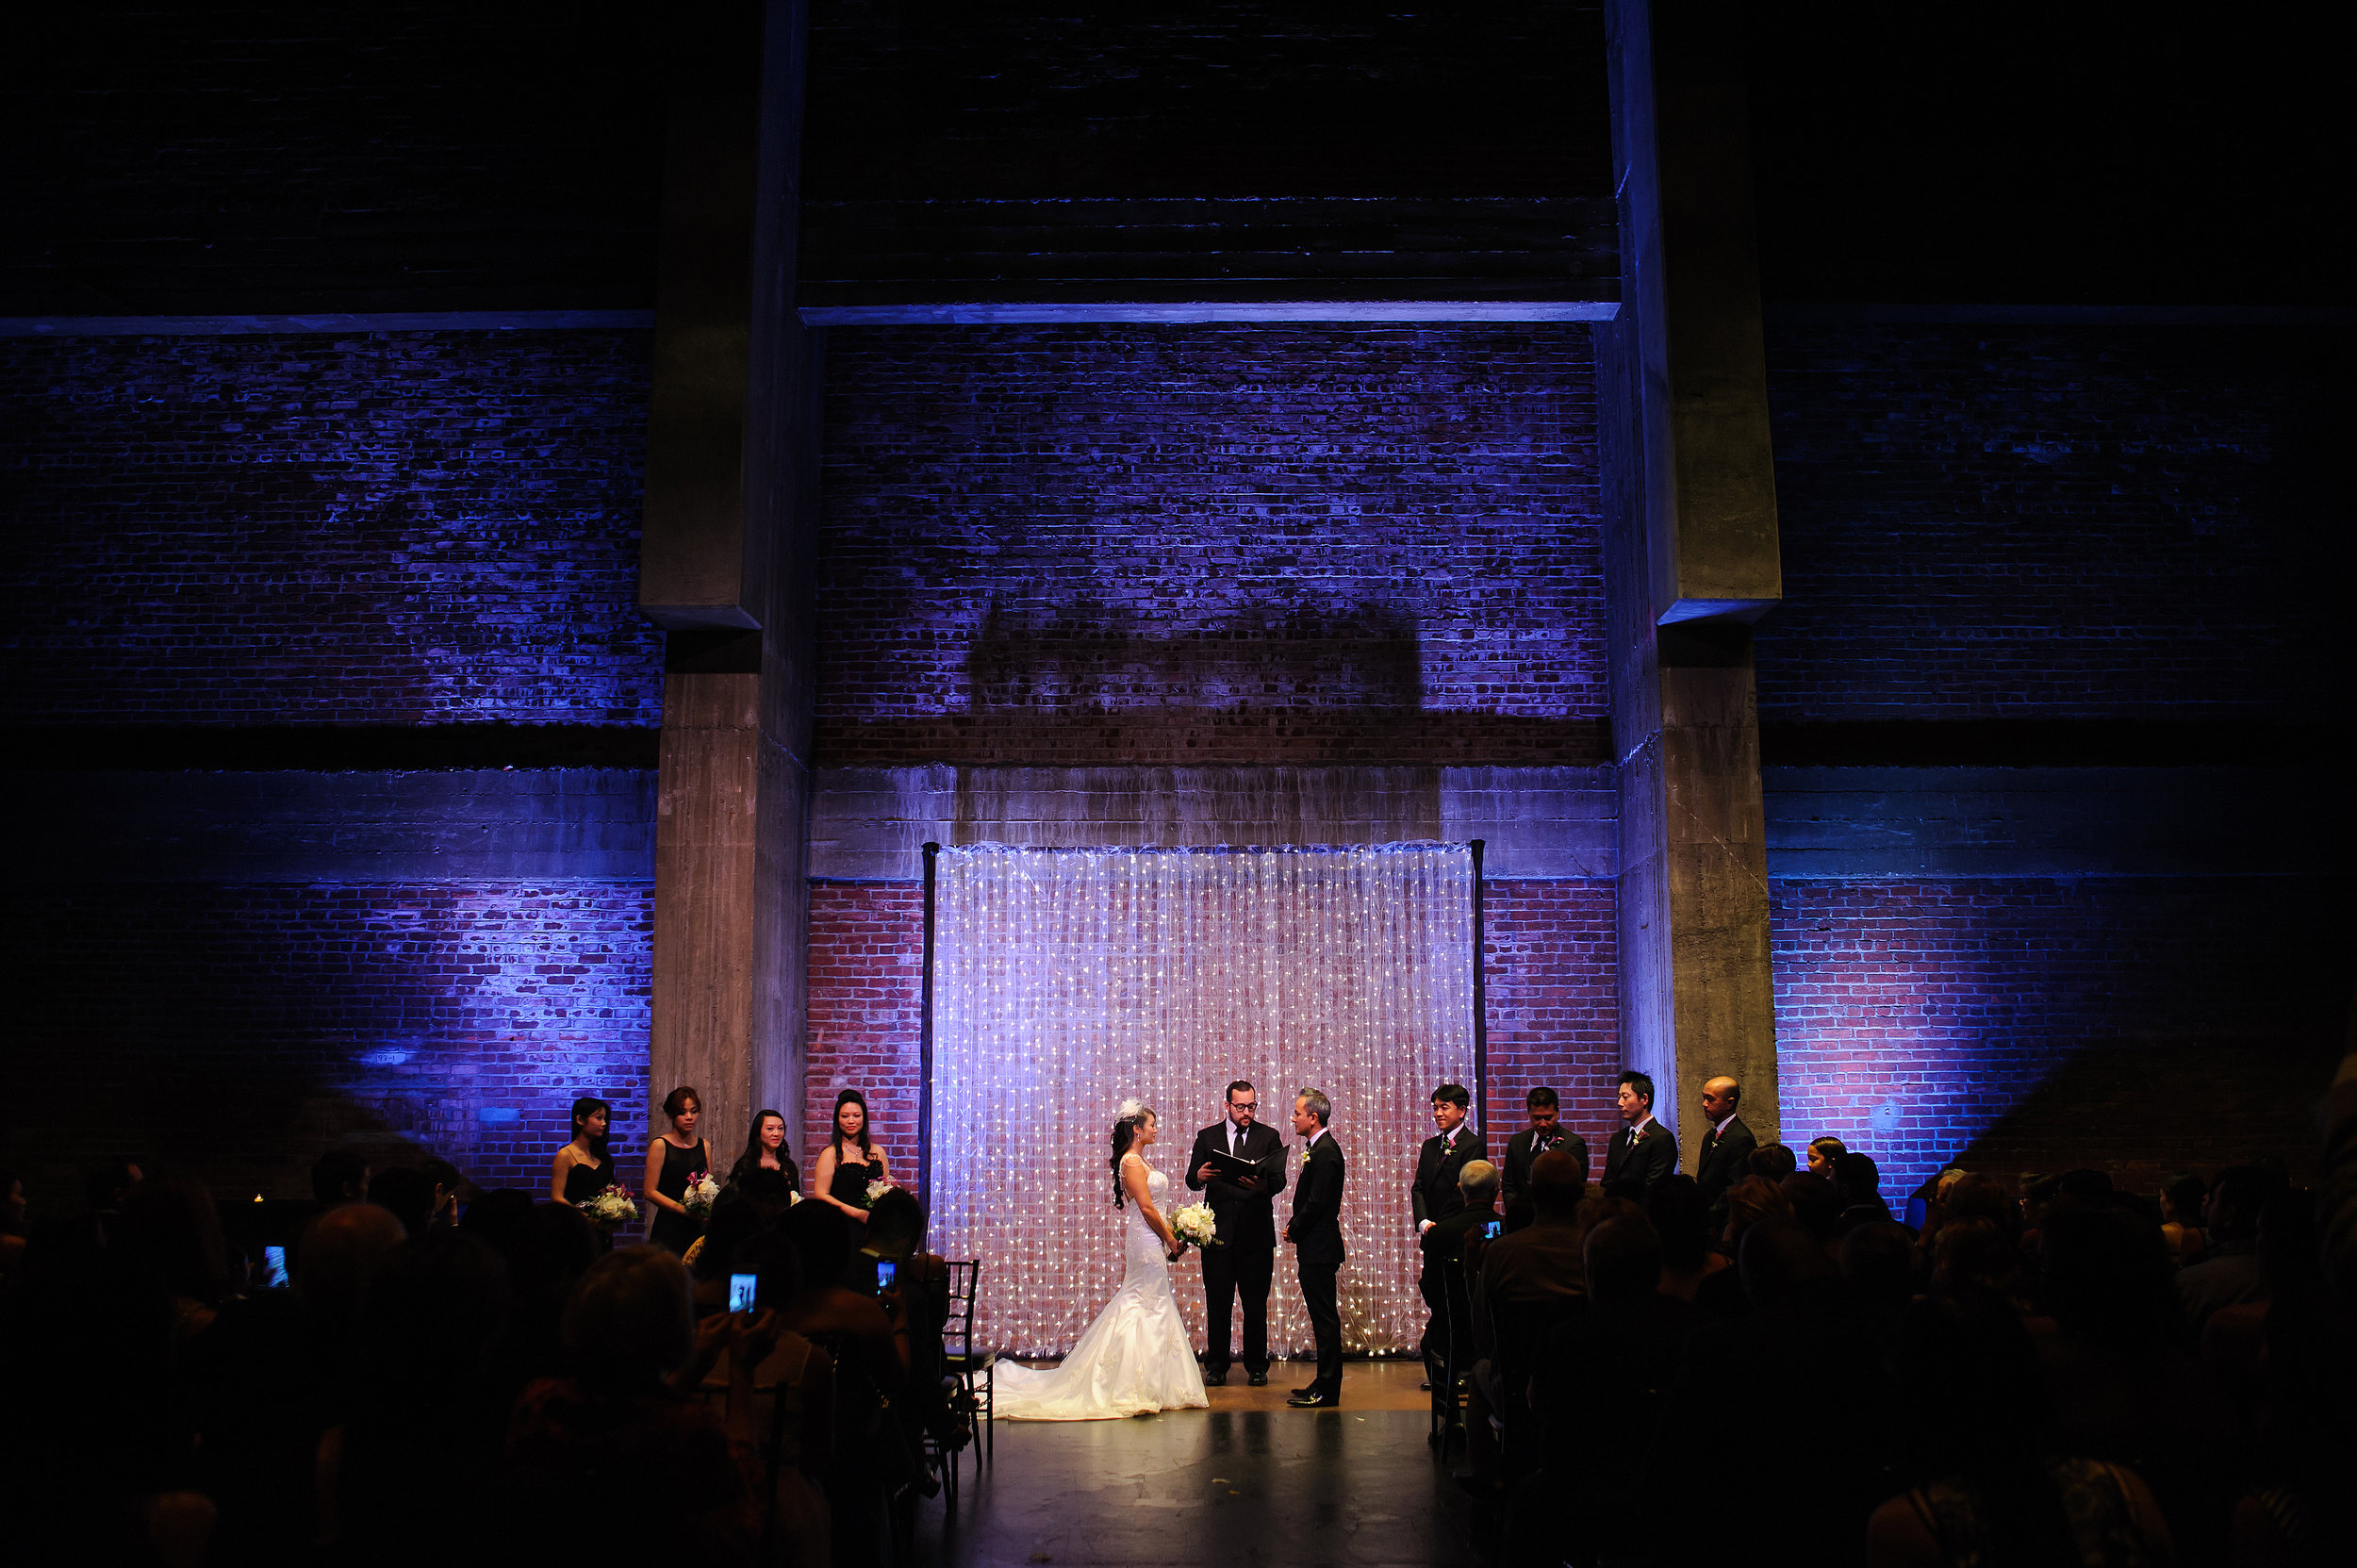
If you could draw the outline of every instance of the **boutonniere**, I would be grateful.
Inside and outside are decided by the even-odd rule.
[[[1310,1148],[1305,1147],[1300,1156],[1300,1164],[1305,1166],[1310,1163],[1311,1152]]]

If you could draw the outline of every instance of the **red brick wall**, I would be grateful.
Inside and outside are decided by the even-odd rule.
[[[918,1132],[923,899],[920,885],[816,883],[810,884],[808,989],[808,1070],[801,1138],[803,1170],[811,1171],[829,1131],[836,1094],[845,1087],[861,1090],[869,1106],[871,1135],[882,1144],[896,1178],[915,1191],[921,1188]]]
[[[1615,1124],[1613,1093],[1620,1062],[1618,1021],[1616,905],[1613,883],[1591,881],[1490,882],[1484,885],[1489,1081],[1483,1125],[1492,1155],[1502,1158],[1508,1136],[1526,1125],[1525,1093],[1541,1083],[1555,1088],[1560,1099],[1563,1124],[1588,1140],[1591,1161],[1600,1170],[1605,1141]]]
[[[2345,883],[2301,878],[1775,883],[1772,911],[1782,1114],[1788,1145],[1827,1132],[1877,1158],[1893,1202],[1949,1159],[2004,1175],[2094,1164],[2146,1188],[2172,1170],[2205,1170],[2263,1154],[2312,1170],[2316,1141],[2305,1109],[2329,1077],[2349,999],[2349,941],[2357,902]]]

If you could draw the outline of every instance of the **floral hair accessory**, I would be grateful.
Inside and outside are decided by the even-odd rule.
[[[1117,1109],[1117,1118],[1124,1120],[1136,1120],[1144,1115],[1146,1109],[1140,1100],[1134,1098],[1126,1098]]]

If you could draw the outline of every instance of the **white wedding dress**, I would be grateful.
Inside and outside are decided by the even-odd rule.
[[[1124,1227],[1125,1271],[1122,1284],[1058,1367],[1034,1370],[1001,1362],[994,1370],[996,1414],[1003,1420],[1083,1420],[1122,1418],[1162,1410],[1209,1408],[1204,1384],[1176,1301],[1169,1264],[1162,1244],[1134,1204],[1126,1204]],[[1157,1209],[1165,1209],[1169,1179],[1149,1169],[1146,1187]]]

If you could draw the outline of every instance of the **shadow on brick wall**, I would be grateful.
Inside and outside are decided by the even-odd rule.
[[[2297,1182],[2313,1182],[2318,1170],[2318,1138],[2312,1109],[2332,1078],[2339,1048],[2331,1040],[2181,1038],[2163,1041],[2116,1040],[2086,1043],[2042,1081],[2027,1098],[1970,1142],[1957,1164],[2008,1178],[2030,1171],[2052,1174],[2082,1165],[2103,1169],[2118,1185],[2151,1194],[2172,1174],[2188,1170],[2212,1178],[2223,1166],[2256,1160],[2282,1161]]]

